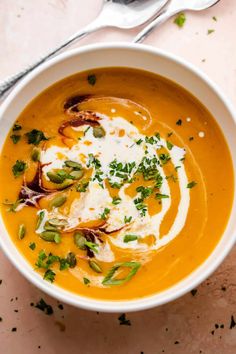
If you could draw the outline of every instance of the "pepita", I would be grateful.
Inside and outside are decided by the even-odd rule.
[[[18,235],[19,239],[22,240],[25,236],[26,232],[26,228],[24,224],[22,224],[19,226]]]
[[[92,260],[89,260],[89,264],[90,268],[94,270],[95,272],[100,273],[102,272],[102,270],[98,263]]]
[[[82,165],[81,164],[74,161],[68,160],[64,162],[65,166],[72,168],[75,170],[80,170],[82,169]]]
[[[52,199],[49,204],[50,209],[54,208],[52,207],[56,208],[60,207],[66,202],[67,198],[65,195],[58,195]]]
[[[59,243],[60,242],[56,242],[60,239],[60,233],[55,231],[45,231],[41,233],[40,236],[44,241],[53,242]]]
[[[96,138],[101,138],[105,136],[106,134],[105,129],[104,131],[103,127],[99,126],[97,127],[93,127],[93,136]]]
[[[83,234],[84,233],[77,231],[79,232],[75,232],[74,237],[74,242],[77,247],[83,250],[87,249],[86,248],[86,244],[85,246],[86,240],[86,239]]]

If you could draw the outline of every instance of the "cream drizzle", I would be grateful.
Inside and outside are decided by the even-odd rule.
[[[151,217],[147,211],[146,216],[141,217],[133,202],[134,198],[129,197],[125,192],[127,185],[126,183],[119,191],[119,196],[122,200],[120,204],[114,205],[107,189],[102,187],[95,181],[91,181],[87,193],[81,193],[80,198],[73,200],[67,220],[69,225],[69,229],[75,228],[79,223],[97,219],[101,214],[105,208],[109,208],[110,212],[107,222],[107,230],[110,231],[124,227],[113,236],[109,236],[110,240],[116,247],[127,249],[131,249],[143,252],[155,250],[167,244],[177,236],[185,225],[190,202],[190,195],[187,187],[188,181],[184,165],[180,160],[185,156],[185,150],[177,146],[173,146],[169,153],[174,167],[181,166],[177,171],[180,194],[180,200],[177,213],[176,218],[168,233],[160,238],[160,227],[163,220],[171,205],[171,200],[170,189],[162,166],[158,165],[157,167],[163,178],[163,182],[160,189],[160,193],[169,195],[169,198],[162,200],[162,207],[160,212]],[[101,115],[101,124],[106,132],[106,137],[99,139],[93,137],[92,128],[88,130],[84,137],[76,144],[72,148],[53,146],[42,152],[41,157],[42,164],[49,164],[43,167],[43,173],[46,178],[46,173],[53,169],[63,168],[64,161],[68,159],[81,163],[85,168],[88,162],[89,154],[92,154],[98,158],[101,164],[101,169],[104,178],[109,177],[109,164],[116,158],[118,162],[126,163],[135,161],[137,168],[144,156],[149,157],[155,156],[158,157],[157,151],[162,146],[167,149],[166,141],[162,138],[157,144],[153,145],[145,143],[145,136],[139,133],[138,129],[122,117],[115,117],[111,119],[105,115]],[[143,238],[149,235],[155,235],[156,242],[151,246],[135,241],[124,243],[123,239],[126,233],[136,234],[139,238]],[[103,255],[99,253],[99,259],[108,262],[112,259],[112,250],[107,248]],[[66,218],[56,209],[48,213],[48,217],[61,217]],[[132,216],[132,222],[126,226],[124,223],[124,216]],[[120,129],[124,129],[125,133],[121,138],[119,135]],[[85,131],[87,126],[72,129]],[[60,152],[65,158],[61,159],[57,158]],[[135,143],[140,139],[144,141],[139,145]],[[92,145],[86,145],[85,141],[90,141]],[[85,161],[81,160],[81,156],[85,156]],[[113,180],[119,182],[119,178],[113,178]],[[92,178],[94,177],[96,171],[93,171]],[[148,154],[144,154],[147,147]],[[135,170],[130,175],[131,178]]]

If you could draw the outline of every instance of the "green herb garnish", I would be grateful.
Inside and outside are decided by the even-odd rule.
[[[87,181],[82,181],[77,185],[76,190],[76,191],[82,193],[86,192],[89,185],[89,182]]]
[[[22,129],[22,126],[18,124],[14,124],[13,128],[11,129],[14,131],[18,131]]]
[[[157,193],[156,194],[155,198],[158,199],[164,199],[169,198],[169,196],[165,194]]]
[[[110,209],[109,208],[105,208],[103,212],[100,216],[101,219],[106,220],[110,212]]]
[[[124,263],[119,263],[113,266],[109,271],[105,277],[102,282],[103,285],[111,285],[109,286],[117,285],[121,285],[129,281],[137,272],[141,265],[139,262],[122,262]],[[114,276],[116,273],[120,268],[130,268],[130,270],[129,274],[125,277],[120,279],[114,278]]]
[[[28,140],[28,144],[38,145],[41,141],[44,141],[49,139],[47,138],[46,138],[43,132],[39,130],[35,129],[34,129],[29,132],[25,134],[27,136]]]
[[[50,269],[47,269],[45,273],[44,272],[44,276],[43,278],[48,281],[52,283],[53,283],[55,279],[55,274],[56,276],[55,272]]]
[[[117,205],[121,203],[121,198],[119,197],[113,197],[112,202],[112,204]]]
[[[184,25],[186,21],[186,17],[184,13],[180,13],[174,20],[174,22],[178,27],[182,28]]]
[[[91,282],[90,281],[88,278],[84,277],[83,280],[84,284],[87,285]]]
[[[170,142],[168,141],[166,142],[168,150],[172,150],[172,149],[174,145]]]
[[[31,242],[29,245],[29,247],[31,250],[35,250],[36,246],[35,242]]]
[[[17,160],[15,164],[13,165],[12,170],[13,173],[15,177],[17,177],[23,174],[27,167],[27,165],[24,161],[20,160]]]
[[[14,134],[9,137],[12,139],[12,140],[14,144],[16,144],[20,141],[21,137],[22,136]]]
[[[187,184],[187,188],[191,188],[190,189],[194,187],[197,183],[194,181],[192,181]]]
[[[124,218],[124,223],[130,223],[132,219],[132,216],[127,217],[126,215]]]
[[[95,85],[97,79],[96,78],[95,74],[91,74],[87,76],[88,83],[93,86]]]

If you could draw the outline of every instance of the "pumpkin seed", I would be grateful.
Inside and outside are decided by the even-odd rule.
[[[36,226],[36,230],[39,228],[42,222],[45,215],[45,212],[44,211],[40,211],[39,215],[38,213],[38,218]]]
[[[21,224],[19,227],[18,232],[18,236],[21,241],[25,236],[26,232],[26,229],[24,224]]]
[[[86,240],[86,239],[83,234],[82,232],[76,232],[74,235],[74,242],[77,247],[83,250],[87,249],[86,248],[86,244],[85,246]]]
[[[47,171],[47,175],[50,181],[56,184],[60,184],[64,182],[65,178],[62,176],[55,173],[49,171],[48,173]]]
[[[103,127],[99,126],[97,127],[93,127],[93,136],[96,138],[101,138],[105,136],[106,134],[105,129],[104,131]]]
[[[81,164],[74,161],[68,160],[64,162],[65,166],[72,168],[75,170],[80,170],[82,169],[82,165]]]
[[[54,240],[55,243],[58,244],[61,242],[61,236],[62,235],[59,234],[55,235]]]
[[[51,218],[53,219],[49,219],[48,222],[51,226],[62,228],[68,225],[67,219],[66,221],[65,219]]]
[[[54,242],[59,243],[60,241],[60,233],[59,233],[55,231],[45,231],[41,233],[40,236],[43,240],[50,242]]]
[[[40,151],[39,149],[35,147],[36,148],[33,148],[31,155],[31,157],[32,161],[36,162],[40,161]]]
[[[84,174],[84,171],[82,170],[75,170],[71,172],[70,175],[70,176],[74,177],[72,178],[78,180],[82,178]]]
[[[89,260],[89,264],[90,268],[94,270],[95,272],[100,273],[102,272],[102,270],[98,263],[92,260]]]
[[[70,269],[71,268],[74,268],[76,266],[77,262],[75,254],[73,252],[69,252],[66,258],[66,260],[69,264]]]
[[[44,226],[44,230],[47,231],[56,231],[57,233],[57,230],[58,232],[57,227],[50,225],[48,221],[47,221]]]
[[[59,195],[57,196],[51,200],[50,204],[49,205],[49,206],[52,210],[53,207],[58,208],[56,207],[60,207],[66,202],[67,198],[65,195]]]

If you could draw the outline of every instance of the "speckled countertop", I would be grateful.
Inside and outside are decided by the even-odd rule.
[[[60,303],[41,292],[24,279],[0,251],[0,354],[33,354],[37,353],[56,354],[157,354],[161,353],[174,354],[214,354],[236,354],[236,287],[236,249],[234,249],[218,270],[196,290],[169,304],[148,311],[127,314],[128,325],[120,325],[119,314],[106,314],[84,311]],[[95,17],[101,5],[101,0],[0,0],[0,80],[20,69],[43,53],[86,24]],[[187,20],[184,28],[180,29],[170,21],[157,30],[147,39],[146,43],[168,50],[185,58],[207,73],[215,82],[219,84],[236,105],[236,43],[235,38],[236,0],[222,0],[217,6],[201,14],[187,14]],[[119,40],[129,41],[135,34],[136,30],[123,32],[112,28],[92,35],[75,46],[96,42]],[[41,298],[49,305],[41,312],[38,305]],[[216,30],[208,35],[209,28]],[[218,21],[212,20],[215,15]]]

